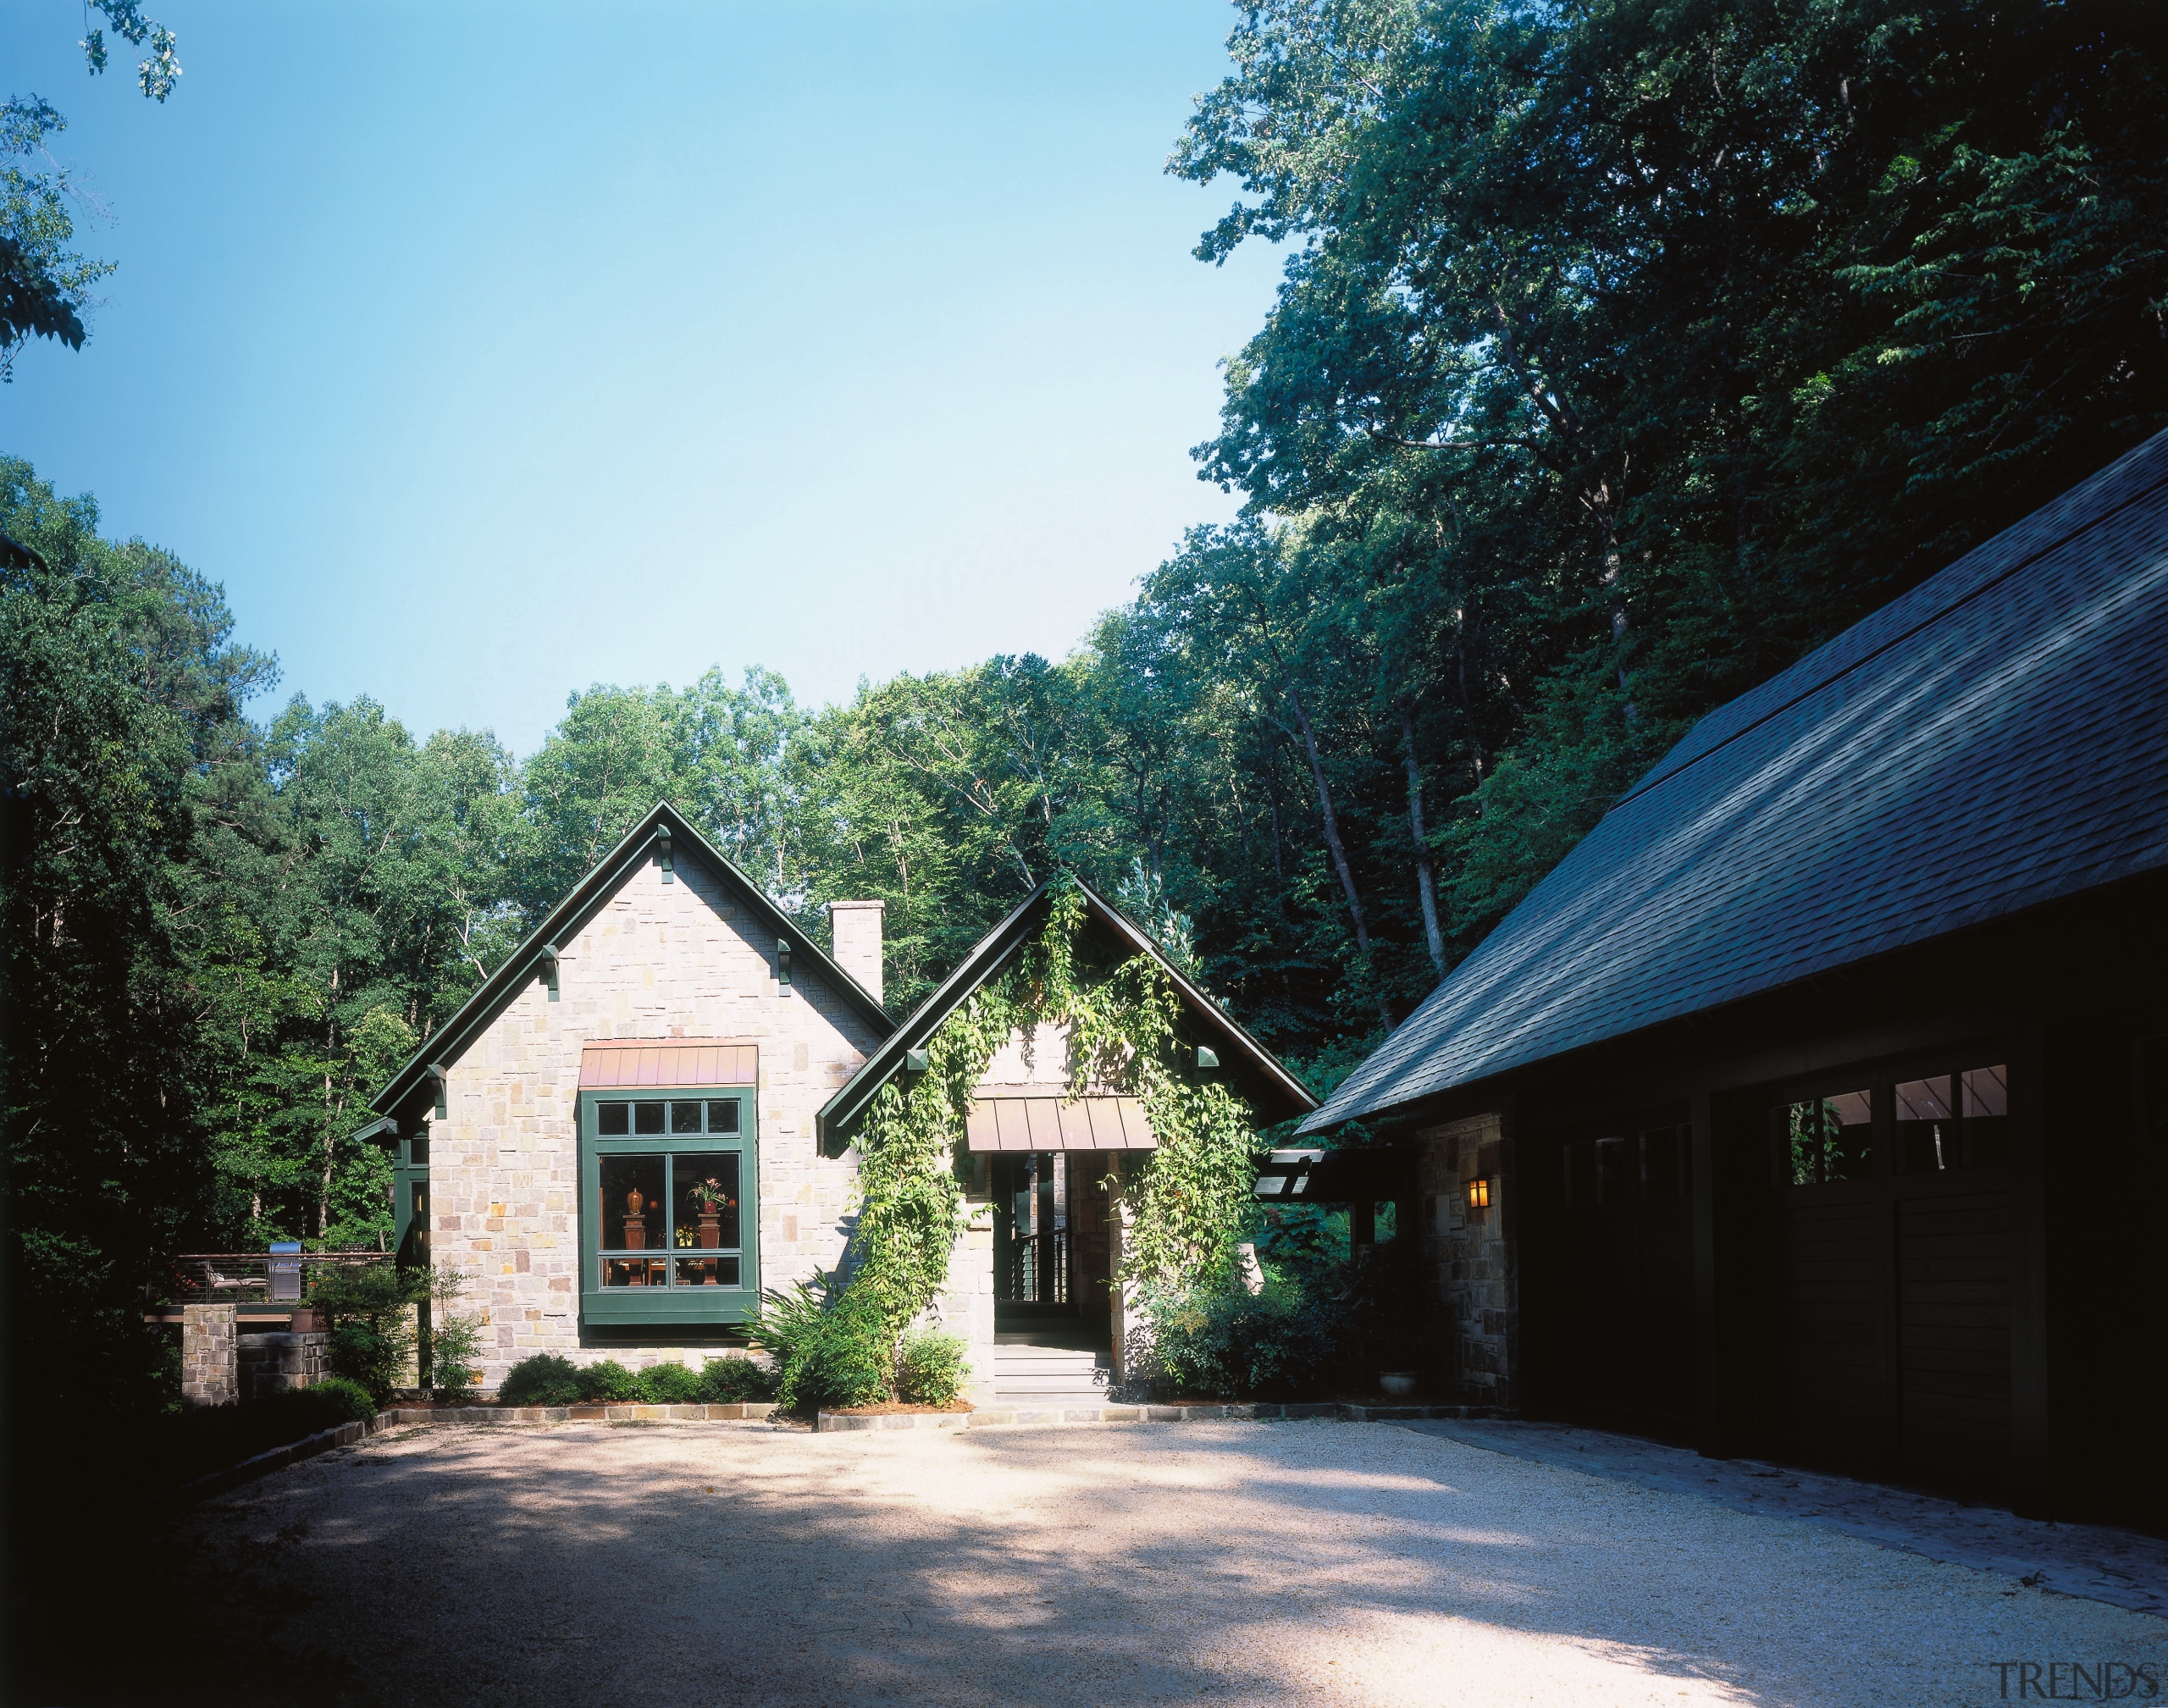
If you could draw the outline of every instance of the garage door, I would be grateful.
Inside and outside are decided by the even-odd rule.
[[[1780,1201],[1776,1249],[1777,1348],[1771,1430],[1778,1452],[1951,1484],[1994,1484],[2010,1462],[2011,1201],[2008,1175],[2007,1071],[1984,1063],[1883,1079],[1862,1076],[1786,1097],[1772,1109],[1772,1174]]]

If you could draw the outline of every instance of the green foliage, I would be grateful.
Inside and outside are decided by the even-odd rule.
[[[1300,1280],[1275,1266],[1266,1266],[1264,1291],[1253,1296],[1225,1271],[1192,1286],[1148,1295],[1145,1352],[1138,1363],[1172,1392],[1203,1396],[1282,1399],[1312,1397],[1328,1392],[1342,1379],[1347,1357],[1348,1312],[1324,1280]]]
[[[897,1347],[893,1382],[898,1398],[907,1402],[944,1407],[954,1404],[960,1396],[971,1370],[966,1342],[960,1336],[930,1329],[905,1334]]]
[[[747,1330],[753,1345],[777,1358],[779,1375],[775,1399],[784,1411],[806,1415],[821,1409],[877,1403],[891,1396],[893,1345],[882,1306],[872,1288],[854,1282],[829,1303],[814,1288],[801,1281],[788,1291],[771,1290],[764,1294],[761,1312]]]
[[[616,1360],[604,1360],[580,1369],[577,1376],[578,1398],[583,1402],[634,1402],[643,1398],[639,1375]]]
[[[639,1399],[650,1404],[685,1404],[703,1403],[701,1375],[682,1363],[663,1363],[649,1367],[639,1374]]]
[[[379,1407],[387,1401],[417,1352],[415,1331],[409,1325],[409,1308],[430,1296],[426,1273],[403,1271],[387,1263],[318,1270],[312,1278],[311,1302],[329,1318],[329,1362],[335,1374],[361,1386]]]
[[[497,1390],[498,1401],[502,1405],[528,1407],[562,1407],[579,1399],[579,1369],[569,1360],[553,1354],[534,1354],[514,1364],[506,1373]]]
[[[699,1402],[712,1404],[731,1404],[772,1401],[776,1397],[778,1383],[777,1373],[756,1360],[744,1357],[720,1357],[708,1360],[700,1375]]]
[[[366,1421],[376,1416],[379,1408],[374,1398],[363,1385],[337,1375],[325,1377],[306,1391],[318,1396],[325,1407],[337,1408],[339,1414],[336,1421]]]

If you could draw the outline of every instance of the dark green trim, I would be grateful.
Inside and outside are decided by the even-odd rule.
[[[926,1041],[946,1017],[996,975],[1043,920],[1049,908],[1050,885],[1042,884],[1014,909],[842,1086],[816,1115],[816,1133],[824,1154],[840,1155],[878,1090],[899,1072],[918,1070]],[[1132,953],[1148,954],[1164,970],[1182,999],[1189,1031],[1214,1036],[1262,1124],[1269,1125],[1316,1109],[1319,1102],[1268,1050],[1166,959],[1152,938],[1081,881],[1074,879],[1092,916],[1109,928]]]
[[[755,1086],[616,1087],[583,1091],[578,1096],[579,1300],[583,1322],[600,1325],[705,1324],[723,1325],[744,1322],[757,1313],[760,1297],[758,1096]],[[606,1248],[600,1241],[606,1214],[600,1197],[600,1159],[611,1155],[684,1155],[703,1153],[738,1156],[740,1276],[735,1287],[602,1288],[599,1272]],[[738,1131],[733,1134],[600,1136],[595,1110],[602,1103],[727,1101],[739,1103]],[[660,1252],[673,1277],[678,1259],[700,1258],[701,1248],[666,1246]]]
[[[883,1040],[895,1030],[896,1022],[877,1001],[834,962],[743,872],[666,803],[659,803],[545,916],[537,927],[435,1034],[429,1046],[403,1065],[371,1101],[379,1114],[398,1116],[421,1094],[421,1080],[431,1063],[455,1064],[482,1030],[520,994],[535,975],[535,959],[541,948],[564,944],[607,901],[665,832],[673,849],[694,856],[709,867],[753,916],[756,929],[770,931],[792,946],[794,965],[808,970]]]

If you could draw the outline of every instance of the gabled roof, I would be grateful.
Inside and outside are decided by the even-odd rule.
[[[816,1118],[821,1145],[828,1153],[839,1153],[880,1087],[903,1068],[907,1052],[921,1047],[944,1019],[1003,969],[1043,922],[1051,905],[1053,884],[1043,883],[998,924],[832,1097]],[[1082,882],[1074,880],[1090,915],[1131,953],[1146,953],[1159,965],[1175,986],[1196,1036],[1219,1049],[1223,1070],[1236,1081],[1262,1122],[1271,1125],[1316,1108],[1316,1100],[1277,1059],[1166,959],[1152,938]]]
[[[2159,436],[1695,726],[1302,1126],[1316,1131],[1845,965],[2168,863],[2168,434]]]
[[[666,803],[658,803],[563,898],[526,939],[372,1100],[372,1108],[390,1116],[414,1101],[433,1065],[449,1064],[535,977],[543,949],[564,945],[620,886],[634,866],[649,857],[661,830],[669,832],[673,866],[689,857],[709,868],[760,926],[792,946],[793,981],[809,976],[825,984],[880,1036],[886,1037],[896,1025],[885,1009],[763,893],[756,884]]]

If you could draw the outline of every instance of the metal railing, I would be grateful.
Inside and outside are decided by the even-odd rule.
[[[164,1261],[146,1283],[146,1304],[150,1306],[221,1303],[304,1303],[313,1292],[315,1277],[329,1269],[346,1269],[392,1263],[390,1254],[366,1251],[278,1254],[266,1252],[180,1254]],[[284,1273],[274,1277],[274,1266]]]
[[[999,1297],[1008,1302],[1056,1304],[1069,1302],[1069,1234],[1065,1229],[1013,1238],[1004,1256]]]

